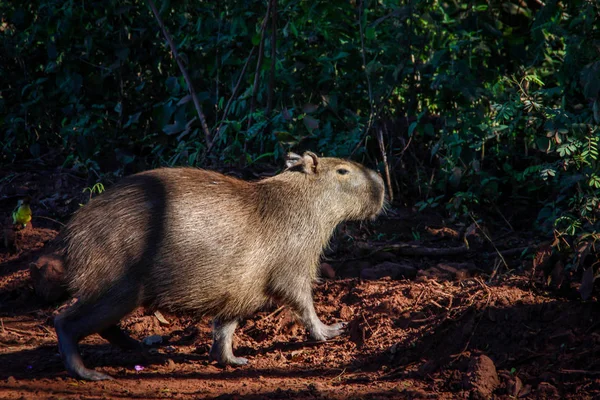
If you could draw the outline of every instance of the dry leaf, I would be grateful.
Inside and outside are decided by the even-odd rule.
[[[535,271],[538,267],[539,267],[544,265],[548,260],[552,254],[553,250],[552,246],[550,244],[546,244],[548,245],[541,246],[538,251],[537,251],[533,260],[533,267]]]
[[[318,120],[314,118],[309,116],[305,116],[303,119],[303,121],[307,129],[312,133],[312,131],[319,128],[319,122]]]
[[[564,279],[564,266],[563,262],[559,260],[560,261],[557,261],[553,269],[551,274],[548,278],[547,284],[553,283],[556,287],[560,287]]]
[[[166,325],[170,325],[170,322],[163,316],[161,312],[157,310],[154,313],[155,316],[161,324]]]

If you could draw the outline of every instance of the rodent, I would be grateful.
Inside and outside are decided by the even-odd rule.
[[[213,316],[213,341],[209,356],[221,364],[239,365],[248,363],[246,359],[234,356],[232,348],[233,333],[239,320],[255,312],[272,300],[283,303],[295,311],[314,339],[320,342],[344,333],[345,323],[326,325],[320,321],[313,306],[312,285],[317,276],[320,257],[336,226],[343,221],[375,218],[384,206],[384,183],[376,172],[354,162],[336,158],[320,158],[309,151],[301,155],[288,153],[285,172],[251,183],[215,172],[192,168],[161,168],[129,176],[78,210],[59,236],[66,272],[66,285],[77,302],[54,318],[60,353],[67,370],[74,377],[90,380],[112,379],[108,374],[86,368],[78,351],[78,341],[95,332],[121,348],[136,348],[140,344],[118,327],[118,321],[139,306],[153,307]]]

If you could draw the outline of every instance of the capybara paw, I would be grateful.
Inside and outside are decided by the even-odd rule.
[[[83,369],[78,371],[77,372],[77,373],[71,375],[77,375],[76,378],[92,381],[113,380],[115,379],[111,376],[107,374],[97,371],[90,369]]]
[[[323,324],[321,328],[313,332],[311,332],[311,336],[314,340],[319,341],[324,341],[338,336],[346,332],[347,325],[344,321],[330,325],[325,325]]]

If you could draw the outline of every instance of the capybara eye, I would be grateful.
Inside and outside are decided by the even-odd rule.
[[[338,170],[337,168],[337,173],[341,175],[345,175],[349,173],[349,170],[348,170],[344,168],[339,168]]]

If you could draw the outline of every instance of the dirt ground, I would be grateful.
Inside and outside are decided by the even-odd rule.
[[[29,265],[57,232],[59,225],[78,205],[85,182],[65,175],[39,177],[19,173],[2,177],[0,212],[7,217],[22,186],[38,191],[32,205],[35,220],[15,237],[19,249],[10,251],[0,243],[0,398],[86,398],[211,398],[228,399],[297,398],[434,399],[475,398],[585,399],[600,398],[600,327],[596,292],[590,301],[581,301],[575,287],[546,285],[542,271],[532,271],[532,260],[540,244],[531,233],[519,233],[492,225],[487,229],[496,249],[481,235],[471,235],[469,250],[461,251],[464,241],[452,235],[459,230],[436,216],[418,214],[413,210],[391,210],[377,222],[340,228],[331,250],[326,254],[324,276],[314,289],[317,312],[326,323],[348,321],[348,334],[325,343],[310,342],[306,333],[287,309],[274,305],[243,322],[236,332],[234,352],[251,360],[247,366],[221,368],[209,360],[210,320],[163,312],[164,322],[151,312],[140,308],[121,323],[135,338],[160,340],[144,353],[122,352],[95,335],[83,340],[81,348],[86,365],[114,376],[114,381],[84,382],[71,378],[64,369],[57,348],[52,319],[65,304],[47,304],[36,296],[29,273]],[[404,244],[418,250],[411,252],[396,244]],[[504,264],[495,249],[503,254]]]

